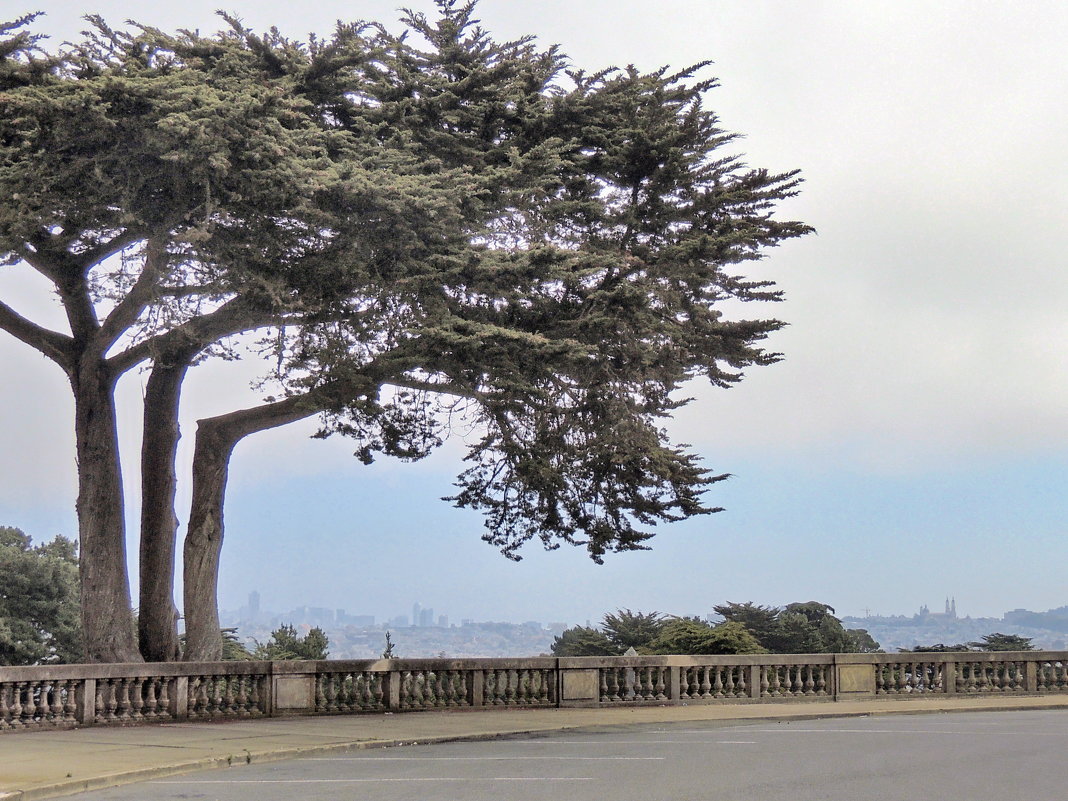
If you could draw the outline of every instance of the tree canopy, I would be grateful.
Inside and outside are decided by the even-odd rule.
[[[139,646],[147,659],[173,659],[179,652],[174,603],[178,412],[186,372],[208,357],[249,356],[264,359],[263,403],[199,421],[184,549],[186,659],[218,658],[222,647],[215,599],[228,465],[236,443],[258,431],[320,414],[322,435],[346,434],[368,464],[380,453],[412,461],[442,443],[458,415],[479,432],[450,501],[485,513],[484,539],[514,559],[527,541],[583,546],[597,562],[607,553],[645,548],[656,524],[715,511],[701,496],[718,479],[664,432],[661,421],[685,401],[678,392],[695,377],[725,388],[740,380],[744,369],[778,360],[761,342],[783,324],[775,319],[730,319],[724,303],[778,300],[771,283],[746,278],[739,267],[810,228],[774,217],[775,204],[797,192],[798,174],[750,168],[729,147],[736,141],[704,103],[715,83],[702,64],[677,71],[573,68],[556,48],[541,49],[529,38],[496,43],[474,18],[474,3],[438,0],[436,18],[407,11],[399,35],[376,23],[340,24],[330,38],[293,41],[276,31],[258,35],[233,19],[214,37],[136,25],[120,31],[94,16],[86,40],[48,53],[28,30],[32,15],[0,30],[0,197],[0,255],[37,271],[54,285],[70,331],[46,329],[0,300],[0,328],[50,358],[68,375],[74,395],[83,612],[88,659],[136,659],[124,549],[124,503],[114,401],[115,383],[133,367],[146,366],[141,469]]]
[[[77,545],[60,535],[47,543],[32,545],[30,537],[17,528],[0,526],[0,665],[28,665],[55,662],[78,662],[81,654],[78,596]]]

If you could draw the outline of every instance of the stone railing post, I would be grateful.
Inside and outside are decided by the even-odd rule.
[[[95,722],[96,710],[96,680],[88,678],[79,681],[76,696],[76,715],[78,723],[86,726],[91,725]]]
[[[875,658],[866,655],[852,654],[848,655],[834,654],[831,679],[833,683],[828,692],[836,701],[857,697],[874,696],[876,689],[875,671],[877,663]]]
[[[484,706],[484,670],[480,668],[476,668],[471,671],[470,696],[468,700],[472,708]]]
[[[384,675],[383,679],[385,684],[384,693],[384,699],[388,710],[396,711],[400,709],[401,695],[402,675],[401,671],[393,670]]]
[[[957,665],[955,660],[947,660],[942,663],[943,685],[943,692],[946,694],[956,694],[956,679]]]
[[[311,661],[273,661],[271,665],[271,703],[270,707],[272,716],[312,714],[316,711],[316,663]]]
[[[1037,686],[1038,670],[1038,663],[1033,659],[1028,659],[1024,664],[1024,684],[1023,689],[1025,692],[1034,693],[1038,692]]]
[[[599,658],[585,657],[574,657],[558,659],[558,669],[560,676],[559,706],[564,707],[583,707],[598,706],[600,702],[600,673],[598,664]]]
[[[759,699],[761,696],[761,674],[762,666],[758,664],[749,665],[747,680],[749,697],[753,699]]]
[[[678,665],[674,665],[667,668],[668,686],[668,698],[671,704],[679,704],[681,700],[681,689],[684,667]]]
[[[168,711],[174,720],[183,720],[188,718],[189,713],[188,706],[189,680],[188,676],[178,676],[174,678],[173,689],[169,694],[169,707]],[[268,704],[268,710],[271,706]]]

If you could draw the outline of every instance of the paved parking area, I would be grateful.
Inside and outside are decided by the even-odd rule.
[[[72,796],[83,801],[214,799],[221,801],[278,801],[294,799],[359,799],[363,801],[589,801],[611,798],[620,801],[823,801],[914,801],[918,798],[958,798],[970,801],[1064,797],[1068,789],[1068,710],[1042,710],[784,721],[710,721],[595,728],[504,739],[357,751],[189,774]]]

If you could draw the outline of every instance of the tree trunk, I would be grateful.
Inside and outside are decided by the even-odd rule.
[[[144,405],[144,428],[141,457],[142,491],[140,546],[140,588],[138,626],[140,652],[147,662],[178,661],[180,654],[177,624],[178,612],[174,602],[175,551],[178,522],[174,509],[177,481],[175,465],[180,432],[178,418],[181,387],[188,368],[188,359],[181,355],[169,363],[160,360],[154,365],[146,386]]]
[[[141,662],[135,641],[126,559],[124,503],[117,435],[114,396],[115,379],[102,360],[87,358],[78,364],[70,377],[75,397],[75,422],[79,480],[77,507],[80,547],[81,609],[87,662]]]
[[[290,398],[279,402],[199,421],[194,451],[191,511],[184,546],[184,602],[186,633],[185,661],[214,661],[221,658],[222,646],[217,597],[219,565],[223,536],[223,513],[229,462],[235,445],[247,435],[308,417],[317,410],[301,403],[307,399]]]

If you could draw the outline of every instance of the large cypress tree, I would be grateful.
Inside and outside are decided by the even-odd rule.
[[[713,477],[682,447],[669,442],[660,422],[681,403],[677,390],[696,376],[727,387],[748,367],[776,360],[760,344],[781,322],[725,318],[722,302],[778,299],[774,287],[742,277],[739,266],[808,227],[773,218],[773,206],[796,190],[797,176],[747,168],[726,149],[734,139],[702,104],[714,82],[698,72],[572,71],[556,49],[539,50],[530,39],[498,44],[477,26],[471,5],[442,0],[433,21],[413,12],[403,20],[409,36],[394,36],[378,25],[341,25],[330,39],[298,44],[275,32],[260,37],[236,23],[214,38],[142,28],[120,33],[93,19],[94,33],[80,46],[44,54],[21,24],[8,25],[0,49],[0,195],[0,250],[53,281],[71,332],[45,330],[0,300],[0,326],[63,367],[75,392],[84,626],[90,660],[136,659],[123,548],[123,510],[113,394],[120,375],[147,362],[142,463],[140,650],[150,660],[177,655],[173,594],[175,457],[181,385],[189,369],[206,356],[232,353],[233,336],[253,332],[269,365],[264,404],[199,422],[194,460],[193,501],[185,543],[188,658],[213,658],[220,649],[215,598],[227,464],[234,445],[251,433],[318,413],[324,433],[352,435],[365,462],[379,452],[412,460],[428,453],[447,433],[447,414],[466,413],[480,431],[453,502],[486,512],[486,539],[511,557],[531,538],[584,545],[592,557],[645,546],[654,523],[712,511],[700,498]]]

